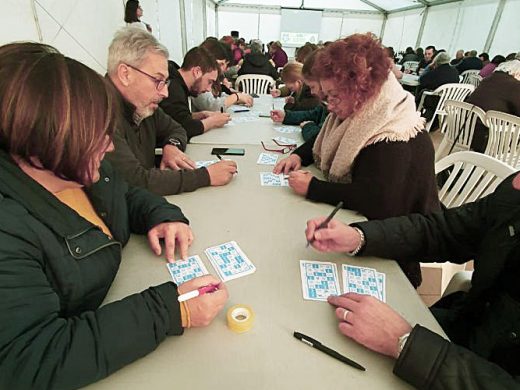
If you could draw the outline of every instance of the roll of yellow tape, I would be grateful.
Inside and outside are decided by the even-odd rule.
[[[227,324],[229,328],[233,331],[237,333],[241,333],[249,331],[252,328],[254,319],[254,313],[250,306],[237,304],[229,308],[227,312]]]

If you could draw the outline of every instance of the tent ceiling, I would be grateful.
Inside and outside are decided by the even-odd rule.
[[[412,7],[419,7],[427,5],[435,5],[462,0],[215,0],[216,3],[220,5],[224,4],[228,5],[235,4],[243,5],[274,6],[299,8],[303,4],[303,8],[358,10],[367,11],[391,12]]]

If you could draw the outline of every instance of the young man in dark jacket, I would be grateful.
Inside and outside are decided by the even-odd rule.
[[[520,290],[519,284],[520,268],[518,260],[520,253],[520,173],[507,178],[491,195],[477,202],[427,215],[413,214],[407,216],[367,222],[347,226],[333,220],[326,229],[315,230],[324,217],[308,221],[306,234],[308,240],[314,239],[313,246],[320,251],[331,251],[387,258],[402,261],[448,261],[462,264],[474,258],[475,266],[470,292],[459,292],[446,296],[432,307],[432,311],[452,342],[419,325],[411,326],[407,321],[387,305],[370,297],[352,294],[329,298],[329,302],[335,306],[341,333],[371,349],[397,359],[394,374],[416,387],[423,389],[511,389],[520,387]]]
[[[181,124],[187,132],[188,139],[195,136],[200,135],[209,130],[222,127],[229,122],[230,118],[229,114],[225,113],[208,111],[191,112],[189,104],[190,95],[195,97],[204,92],[210,92],[218,77],[219,67],[214,56],[209,51],[202,47],[194,47],[185,55],[182,66],[180,68],[172,61],[168,61],[168,69],[171,82],[168,88],[168,95],[160,104],[161,108],[173,119]]]

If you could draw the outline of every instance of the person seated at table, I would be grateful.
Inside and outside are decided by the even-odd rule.
[[[271,119],[275,122],[291,125],[299,125],[302,130],[302,136],[305,141],[315,139],[321,128],[328,114],[327,107],[322,103],[312,109],[304,111],[293,111],[275,110],[271,111]],[[319,49],[308,55],[302,69],[303,80],[309,87],[312,94],[321,100],[321,90],[319,81],[312,75],[312,70],[316,56],[320,49]]]
[[[484,52],[480,54],[479,53],[478,57],[482,62],[483,67],[490,63],[490,58],[488,53]]]
[[[238,72],[238,76],[250,74],[257,74],[271,76],[275,80],[277,80],[279,76],[277,71],[271,62],[266,58],[262,52],[262,47],[258,42],[254,42],[250,45],[251,53],[246,55],[240,68]]]
[[[369,219],[403,215],[413,212],[425,213],[438,210],[440,206],[435,182],[434,161],[434,150],[429,134],[424,131],[425,122],[415,110],[413,96],[403,89],[391,71],[391,62],[380,42],[371,34],[356,34],[335,42],[318,53],[312,71],[320,82],[322,94],[326,97],[330,113],[316,139],[307,141],[288,157],[275,165],[274,172],[289,174],[289,185],[295,193],[313,201],[335,205],[342,200],[345,208],[358,211]],[[416,288],[421,282],[420,266],[416,263],[403,265],[404,272]],[[323,174],[326,180],[320,180],[309,172],[300,170],[301,166],[309,166],[312,162]]]
[[[419,61],[419,57],[417,55],[414,51],[412,47],[407,47],[404,53],[403,57],[399,63],[401,65],[402,65],[406,62],[411,61]]]
[[[283,50],[282,45],[279,41],[274,41],[269,47],[269,52],[270,58],[272,61],[276,69],[284,67],[288,62],[288,57],[285,51]]]
[[[285,100],[284,111],[301,111],[308,110],[320,105],[320,100],[317,96],[313,95],[309,86],[305,84],[304,78],[302,72],[303,64],[296,62],[286,64],[281,73],[282,80],[286,85],[280,89],[273,88],[270,94],[274,97],[286,97]]]
[[[442,85],[450,83],[459,83],[459,75],[456,69],[450,65],[450,56],[445,52],[439,52],[429,66],[430,70],[422,74],[419,78],[419,86],[416,95],[416,103],[418,107],[425,91],[433,91]],[[432,119],[436,107],[439,101],[439,96],[425,96],[422,110],[422,114],[426,119],[428,121]]]
[[[482,78],[485,78],[489,76],[493,73],[497,66],[506,61],[505,57],[501,55],[496,55],[488,64],[484,65],[479,74]]]
[[[296,50],[295,55],[295,60],[300,63],[304,64],[308,56],[312,53],[318,49],[318,46],[315,44],[307,42],[306,44]]]
[[[391,47],[386,47],[385,50],[392,63],[392,67],[391,70],[394,74],[394,76],[398,79],[402,79],[403,75],[403,73],[400,68],[402,68],[401,67],[395,64],[395,53],[393,48]]]
[[[178,207],[141,188],[128,186],[103,156],[114,149],[112,138],[118,122],[119,98],[108,81],[78,61],[64,56],[51,46],[35,43],[14,43],[0,47],[0,198],[0,319],[3,326],[0,335],[0,389],[58,389],[79,388],[99,380],[153,351],[168,336],[181,335],[185,328],[209,325],[225,304],[228,295],[225,285],[212,275],[196,278],[178,287],[172,282],[163,283],[117,301],[101,306],[114,279],[121,261],[122,248],[133,234],[146,234],[152,253],[174,261],[176,248],[181,258],[186,258],[193,235],[186,218]],[[210,284],[218,284],[218,291],[179,304],[177,295]],[[159,240],[164,240],[164,252]],[[165,269],[164,280],[169,279]]]
[[[204,48],[214,56],[219,67],[218,80],[214,83],[210,92],[204,92],[196,96],[191,97],[192,109],[194,112],[211,111],[220,111],[225,109],[234,104],[242,104],[248,107],[253,106],[253,98],[249,95],[244,93],[238,92],[231,88],[231,83],[228,82],[224,75],[230,62],[231,56],[231,51],[228,46],[220,42],[215,38],[207,38],[200,46]]]
[[[417,68],[417,74],[422,74],[422,73],[427,66],[433,61],[433,59],[436,55],[436,50],[435,46],[431,45],[430,45],[425,48],[423,58],[421,59]]]
[[[481,108],[485,111],[493,110],[502,112],[517,116],[520,116],[520,60],[511,60],[498,65],[494,72],[483,80],[471,95],[467,97],[465,101]],[[474,134],[471,145],[471,150],[483,153],[487,147],[489,132],[487,126],[478,120],[475,126]]]
[[[457,65],[463,60],[464,56],[464,50],[461,49],[457,51],[454,58],[450,61],[450,65],[452,66],[456,66]]]
[[[341,333],[370,349],[396,359],[393,373],[418,389],[520,389],[520,290],[518,282],[520,275],[518,256],[520,245],[517,228],[520,224],[520,173],[515,173],[501,183],[494,193],[476,202],[426,215],[413,214],[396,218],[358,223],[348,226],[334,219],[323,229],[315,229],[326,217],[313,219],[307,222],[306,237],[318,251],[350,253],[363,256],[374,256],[401,261],[441,262],[446,261],[462,264],[473,258],[475,267],[469,292],[458,291],[444,297],[430,308],[432,312],[446,334],[449,340],[418,324],[411,324],[388,305],[372,297],[352,294],[329,298],[329,302],[334,306]]]
[[[478,70],[482,69],[483,65],[482,61],[481,59],[477,57],[477,51],[475,50],[471,50],[468,56],[467,56],[457,65],[455,67],[459,73],[460,74],[461,74],[465,71],[470,70]]]
[[[108,78],[117,90],[123,108],[120,122],[114,137],[115,151],[106,156],[129,184],[145,188],[154,193],[161,195],[171,195],[195,190],[200,187],[225,185],[232,179],[236,169],[236,163],[229,161],[223,161],[204,168],[195,169],[196,165],[184,152],[187,141],[186,130],[157,107],[159,102],[168,95],[168,51],[153,35],[141,30],[129,27],[117,32],[110,46],[108,56]],[[156,166],[155,148],[162,148],[162,157]]]
[[[221,128],[229,122],[230,118],[229,114],[220,112],[209,111],[191,112],[189,102],[189,97],[196,97],[200,94],[206,92],[211,92],[213,86],[217,79],[219,72],[219,66],[214,56],[203,47],[194,47],[185,54],[181,68],[174,61],[168,61],[168,70],[171,82],[168,87],[168,95],[161,101],[160,106],[170,117],[181,124],[185,129],[189,139],[208,131],[217,128]]]

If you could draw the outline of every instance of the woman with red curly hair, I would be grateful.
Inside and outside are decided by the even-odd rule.
[[[342,200],[345,208],[358,211],[370,219],[380,219],[417,212],[424,213],[440,210],[434,170],[434,148],[428,133],[424,131],[424,119],[416,112],[413,96],[402,88],[391,71],[392,64],[380,42],[371,34],[355,34],[331,44],[320,52],[312,71],[319,80],[330,113],[317,137],[308,141],[296,150],[290,157],[279,162],[274,169],[275,173],[290,173],[289,184],[296,193],[311,200],[335,205]],[[417,263],[400,264],[415,288],[421,283],[420,267]],[[300,168],[314,163],[323,173],[325,180],[321,180]]]

